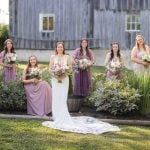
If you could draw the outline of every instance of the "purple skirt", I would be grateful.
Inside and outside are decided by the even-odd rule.
[[[86,96],[88,95],[91,88],[91,75],[89,70],[81,70],[77,72],[75,72],[74,77],[74,95],[81,96]]]
[[[26,93],[27,99],[27,113],[32,115],[36,115],[43,116],[51,112],[52,106],[52,94],[50,85],[47,82],[43,81],[42,81],[37,84],[38,85],[32,84],[26,84],[24,85]]]
[[[12,80],[16,80],[17,76],[16,67],[11,68],[7,67],[4,67],[3,70],[3,74],[4,82],[7,83]]]

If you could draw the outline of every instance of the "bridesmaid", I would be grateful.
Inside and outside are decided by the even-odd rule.
[[[141,35],[137,35],[136,38],[135,46],[133,48],[131,52],[131,60],[133,63],[133,69],[135,73],[139,75],[139,74],[142,75],[146,73],[146,74],[150,74],[150,63],[146,62],[147,61],[142,60],[142,56],[146,54],[146,55],[150,55],[150,50],[148,46],[148,45],[145,44],[144,37]]]
[[[49,84],[45,81],[41,81],[43,80],[40,78],[31,77],[30,75],[32,70],[39,70],[38,67],[37,58],[34,56],[30,56],[29,59],[27,67],[23,70],[22,81],[24,84],[26,94],[27,98],[27,113],[33,115],[45,116],[51,112],[51,107],[52,99],[51,88]]]
[[[91,49],[89,49],[88,44],[88,40],[86,39],[82,39],[80,42],[80,48],[78,48],[74,51],[73,56],[74,64],[76,65],[78,63],[78,59],[82,59],[83,58],[87,59],[91,61],[91,65],[86,69],[85,70],[79,69],[77,69],[79,70],[74,72],[74,95],[79,96],[83,96],[83,97],[88,95],[91,88],[91,76],[90,67],[93,65],[94,61],[94,57],[93,53]]]
[[[13,41],[11,39],[7,39],[4,43],[4,52],[3,50],[0,54],[0,65],[3,66],[3,77],[4,83],[7,83],[12,80],[16,80],[17,76],[16,68],[16,64],[15,63],[11,63],[9,59],[7,58],[10,58],[12,56],[16,56],[13,44]]]
[[[112,79],[112,78],[117,79],[121,79],[121,71],[118,69],[121,68],[123,66],[124,62],[123,56],[120,52],[120,48],[119,43],[112,43],[111,46],[111,51],[108,53],[107,54],[105,60],[105,65],[107,69],[107,75],[106,73],[107,78]]]

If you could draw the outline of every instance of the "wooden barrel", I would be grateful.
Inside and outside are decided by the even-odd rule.
[[[78,112],[81,108],[83,100],[83,98],[81,98],[73,96],[68,96],[67,105],[68,103],[68,108],[69,112]]]

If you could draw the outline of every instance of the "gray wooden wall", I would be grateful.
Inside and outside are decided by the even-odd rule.
[[[73,49],[79,47],[79,43],[80,39],[85,37],[90,39],[90,47],[95,48],[109,48],[110,42],[116,41],[120,43],[122,48],[125,49],[129,48],[133,46],[133,40],[131,43],[131,36],[135,37],[136,33],[131,33],[125,32],[125,17],[127,13],[140,13],[141,17],[141,32],[145,38],[150,45],[150,0],[10,0],[10,36],[14,39],[16,48],[33,49],[53,49],[56,41],[65,41],[65,45],[67,49]],[[55,14],[55,32],[45,33],[39,32],[39,13],[50,13]]]

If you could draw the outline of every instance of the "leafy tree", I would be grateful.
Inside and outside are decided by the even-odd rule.
[[[4,47],[4,42],[8,37],[8,25],[2,24],[0,24],[0,51],[2,51]]]

